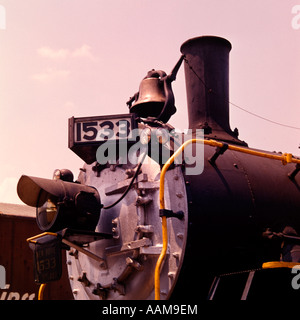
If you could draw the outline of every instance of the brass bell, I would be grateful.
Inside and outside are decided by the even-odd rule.
[[[166,98],[164,90],[164,86],[163,82],[160,78],[154,77],[147,77],[142,80],[140,85],[137,99],[133,104],[130,109],[130,113],[135,113],[141,117],[158,117],[162,110],[166,101]]]
[[[130,113],[134,113],[139,117],[145,118],[152,117],[161,122],[167,123],[170,118],[176,111],[174,95],[172,90],[171,83],[176,79],[176,75],[184,58],[184,55],[182,55],[170,74],[168,76],[163,70],[156,70],[152,69],[142,81],[140,85],[139,90],[136,94],[127,101]]]

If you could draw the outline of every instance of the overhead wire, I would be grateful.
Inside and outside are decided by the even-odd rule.
[[[300,127],[297,127],[285,124],[278,122],[272,120],[259,115],[243,108],[236,104],[230,101],[228,101],[231,105],[243,111],[256,117],[269,122],[280,126],[289,128],[293,129],[300,130]]]

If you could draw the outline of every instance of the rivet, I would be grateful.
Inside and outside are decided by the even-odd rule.
[[[179,257],[179,253],[178,252],[174,252],[173,255],[174,258],[178,259]]]
[[[176,235],[179,239],[183,239],[184,235],[183,233],[177,233]]]

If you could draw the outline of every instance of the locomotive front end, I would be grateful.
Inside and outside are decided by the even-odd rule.
[[[61,250],[66,250],[67,266],[70,283],[75,299],[110,300],[194,299],[201,300],[214,298],[222,275],[240,275],[246,270],[261,270],[264,262],[275,261],[282,262],[284,267],[300,263],[299,249],[300,229],[299,211],[300,207],[300,160],[292,155],[270,152],[249,148],[246,142],[239,140],[237,129],[231,130],[229,123],[229,53],[232,45],[223,38],[207,36],[188,40],[181,47],[182,55],[169,75],[160,70],[150,70],[142,81],[139,90],[128,100],[129,113],[69,119],[69,147],[85,162],[75,182],[69,170],[56,171],[53,180],[22,176],[18,185],[18,194],[26,204],[37,207],[37,221],[43,233],[27,240],[35,253],[35,282],[43,284],[60,278]],[[189,123],[189,130],[179,133],[167,122],[176,111],[174,94],[171,86],[182,63],[185,67]],[[231,279],[223,297],[231,297],[231,291],[237,292],[240,297],[247,298],[253,278],[252,273],[249,281],[233,286]]]

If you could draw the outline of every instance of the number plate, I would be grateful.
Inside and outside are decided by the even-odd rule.
[[[96,152],[99,145],[109,140],[114,141],[125,140],[132,138],[132,130],[137,127],[134,114],[121,114],[115,115],[89,117],[75,118],[73,117],[69,119],[69,148],[82,158],[86,163],[90,164],[96,160]]]
[[[61,242],[58,238],[51,236],[44,236],[39,241],[43,243],[38,242],[34,244],[30,244],[30,245],[34,252],[34,262],[35,278],[35,282],[40,284],[58,280],[61,278],[62,271],[61,252]]]

